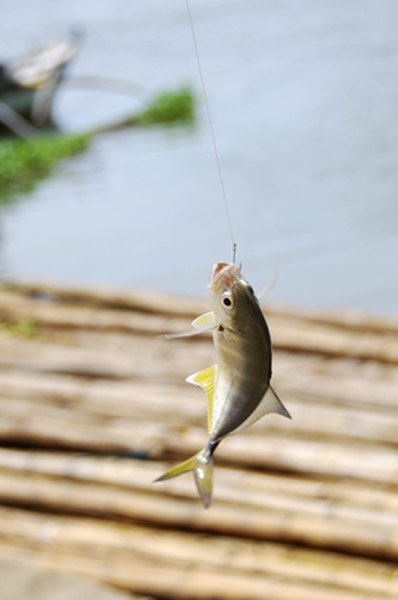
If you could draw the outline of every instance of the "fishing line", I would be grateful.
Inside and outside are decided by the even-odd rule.
[[[208,123],[216,162],[223,202],[226,216],[232,244],[232,262],[235,264],[236,260],[237,244],[235,240],[230,212],[226,192],[219,156],[210,109],[209,106],[205,83],[198,48],[196,34],[190,7],[189,0],[185,0],[186,8],[190,25],[199,76],[202,93],[206,109]]]

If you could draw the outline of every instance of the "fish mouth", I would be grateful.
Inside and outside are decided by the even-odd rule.
[[[209,283],[214,284],[218,280],[225,277],[230,278],[233,280],[240,276],[240,267],[234,263],[224,262],[219,262],[214,265]]]

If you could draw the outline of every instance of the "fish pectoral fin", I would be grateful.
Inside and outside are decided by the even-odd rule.
[[[165,334],[164,337],[169,340],[170,339],[174,339],[191,337],[199,335],[203,333],[203,330],[191,330],[179,333],[175,333]]]
[[[172,339],[188,337],[196,336],[201,334],[212,330],[216,328],[218,324],[215,316],[212,310],[199,316],[193,320],[191,324],[193,329],[185,332],[165,335],[166,339]]]
[[[192,326],[196,329],[205,330],[207,331],[214,328],[218,325],[214,312],[210,311],[199,316],[192,321]]]
[[[269,385],[263,397],[257,406],[248,418],[232,432],[235,434],[243,431],[267,414],[272,413],[276,413],[291,419],[291,415],[285,407],[271,386]]]
[[[189,383],[200,386],[205,392],[207,397],[208,405],[208,431],[211,432],[213,425],[214,403],[215,382],[216,378],[217,370],[217,365],[213,365],[213,366],[189,376],[186,380]]]

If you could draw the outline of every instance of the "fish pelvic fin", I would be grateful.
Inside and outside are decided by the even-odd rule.
[[[204,507],[207,508],[210,506],[212,497],[213,477],[213,457],[206,447],[195,455],[173,467],[154,481],[157,482],[164,481],[178,476],[187,472],[192,471],[194,476],[195,481],[198,492]]]
[[[214,413],[214,402],[215,384],[217,373],[217,365],[213,365],[205,370],[195,373],[186,378],[187,382],[201,387],[206,393],[208,404],[207,418],[208,424],[208,432],[211,433],[213,427]]]

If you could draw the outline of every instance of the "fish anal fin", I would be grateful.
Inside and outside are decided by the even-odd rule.
[[[284,416],[291,419],[291,415],[283,404],[276,393],[270,385],[269,385],[263,397],[255,409],[247,419],[233,431],[234,434],[243,431],[267,414],[274,413]]]
[[[213,425],[214,405],[214,398],[215,384],[217,369],[217,365],[213,365],[213,366],[189,376],[186,380],[187,382],[201,387],[205,392],[207,397],[208,405],[208,432],[211,433]]]
[[[290,419],[292,418],[289,412],[284,405],[274,390],[270,384],[264,396],[263,400],[267,406],[267,413],[275,413]]]

